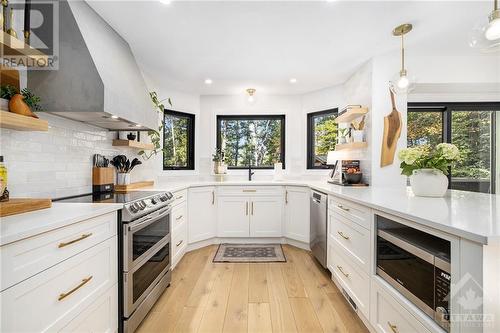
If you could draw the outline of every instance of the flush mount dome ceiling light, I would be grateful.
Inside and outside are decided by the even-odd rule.
[[[395,77],[390,83],[390,89],[396,94],[407,94],[414,89],[415,85],[415,78],[410,78],[406,69],[405,68],[405,57],[404,40],[404,36],[412,30],[412,24],[402,24],[393,30],[392,34],[397,37],[401,37],[401,69]]]
[[[256,94],[256,89],[252,88],[245,89],[248,96],[247,96],[246,100],[248,104],[252,105],[256,103],[256,99],[255,92]]]

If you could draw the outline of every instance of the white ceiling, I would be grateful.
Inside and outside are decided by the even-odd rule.
[[[93,1],[88,2],[113,28],[129,42],[143,71],[156,82],[182,91],[200,94],[230,94],[239,93],[250,87],[257,88],[258,93],[277,94],[295,94],[307,92],[342,83],[363,63],[373,56],[399,48],[399,40],[391,35],[392,28],[401,23],[410,22],[415,28],[407,37],[407,56],[414,54],[469,54],[474,51],[468,47],[468,37],[472,26],[480,20],[486,18],[492,8],[492,1],[333,1],[290,1],[173,1],[169,6],[156,1]],[[214,83],[210,87],[203,83],[206,78],[212,79]],[[292,77],[299,80],[294,86],[288,82]]]

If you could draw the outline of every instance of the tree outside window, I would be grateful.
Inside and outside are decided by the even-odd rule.
[[[164,142],[163,163],[164,170],[175,170],[177,169],[194,170],[194,115],[175,111],[165,110],[164,115],[164,123],[163,138]]]
[[[250,164],[256,168],[273,168],[275,162],[282,162],[284,168],[285,154],[285,115],[262,116],[217,116],[217,147],[223,152],[225,161],[229,168],[245,168]]]
[[[308,143],[307,148],[308,162],[307,160],[308,169],[321,169],[328,168],[327,163],[326,165],[328,151],[335,150],[335,146],[337,141],[337,136],[338,128],[335,119],[338,114],[338,109],[332,109],[330,110],[322,111],[308,114],[308,126],[307,131]]]

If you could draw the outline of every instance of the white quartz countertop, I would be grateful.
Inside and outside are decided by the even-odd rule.
[[[124,204],[116,204],[108,203],[104,204],[92,203],[56,203],[52,204],[51,208],[10,216],[4,217],[0,219],[0,246],[56,229],[91,218],[121,209]]]
[[[161,190],[174,192],[191,187],[210,186],[255,186],[276,185],[303,186],[358,203],[380,211],[413,221],[420,224],[446,232],[459,237],[484,244],[500,241],[500,195],[494,195],[479,193],[449,190],[444,198],[427,198],[414,196],[410,189],[400,189],[377,187],[346,187],[330,184],[325,181],[252,181],[198,182],[156,184],[154,187],[144,188],[144,190]]]

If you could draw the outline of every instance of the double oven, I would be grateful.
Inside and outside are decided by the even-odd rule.
[[[171,278],[171,237],[170,233],[171,215],[171,208],[169,204],[152,211],[138,218],[133,218],[128,221],[126,211],[122,217],[122,265],[123,328],[123,332],[134,332],[165,289],[169,286]],[[139,213],[141,206],[137,206]],[[124,210],[131,208],[126,206]]]

